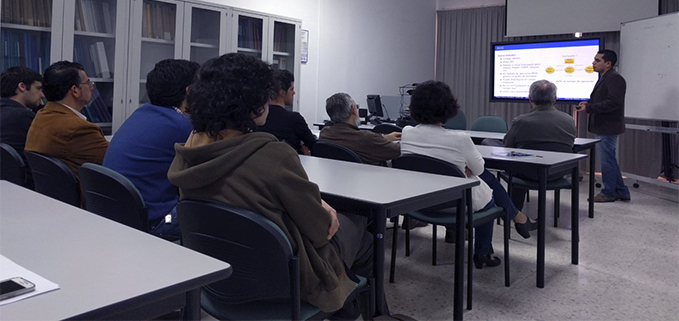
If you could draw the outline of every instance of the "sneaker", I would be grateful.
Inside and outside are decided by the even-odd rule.
[[[615,199],[617,200],[626,201],[630,201],[631,199],[631,195],[627,194],[629,195],[624,196],[618,193],[615,194]]]
[[[614,202],[616,199],[605,195],[601,193],[599,193],[593,198],[593,202]]]

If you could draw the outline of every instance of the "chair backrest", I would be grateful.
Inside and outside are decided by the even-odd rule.
[[[373,132],[381,134],[389,134],[393,132],[401,132],[403,128],[394,124],[387,123],[383,123],[381,124],[375,125],[375,126],[372,130]]]
[[[400,169],[411,170],[420,172],[458,177],[467,177],[456,166],[448,162],[428,156],[417,154],[404,154],[399,157],[392,160],[392,167]],[[455,206],[457,204],[457,200],[427,208],[426,211],[434,211]]]
[[[538,142],[531,141],[525,142],[517,143],[517,148],[525,149],[538,150],[558,152],[569,153],[573,153],[573,148],[570,146],[565,144],[554,142]]]
[[[229,278],[204,286],[205,293],[227,304],[238,304],[260,300],[281,298],[286,299],[292,298],[299,308],[299,276],[298,261],[286,236],[275,224],[263,216],[250,211],[222,203],[192,200],[181,200],[178,205],[177,210],[183,245],[196,251],[231,264],[233,272]]]
[[[25,165],[21,157],[15,149],[9,145],[4,143],[0,143],[0,179],[8,181],[21,186],[25,186]]]
[[[80,191],[79,183],[75,175],[68,166],[58,159],[35,152],[29,151],[23,151],[26,159],[30,166],[35,184],[35,191],[69,204],[79,207],[81,206]]]
[[[92,163],[86,163],[78,168],[78,172],[83,188],[83,194],[85,198],[85,209],[88,211],[128,226],[147,232],[149,228],[147,208],[141,194],[131,181],[122,175],[108,168]]]
[[[326,141],[317,141],[312,151],[312,156],[327,158],[338,160],[354,162],[358,163],[362,163],[362,161],[358,155],[352,150],[348,148],[338,144]]]
[[[466,130],[466,117],[463,111],[462,110],[458,110],[457,115],[447,121],[443,126],[444,128],[451,129],[457,129]]]
[[[465,175],[454,165],[448,162],[428,156],[416,154],[404,154],[392,161],[392,167],[401,169],[410,170],[434,174],[445,175],[459,177],[465,177]]]
[[[481,116],[475,120],[471,125],[470,130],[477,131],[495,132],[502,133],[506,133],[508,129],[507,125],[504,119],[500,117],[496,116]]]

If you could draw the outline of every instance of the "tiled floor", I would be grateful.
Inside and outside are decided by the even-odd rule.
[[[552,208],[552,193],[548,191],[547,216],[545,286],[542,290],[535,286],[537,232],[532,232],[532,238],[522,239],[513,229],[510,243],[511,287],[504,287],[503,266],[474,270],[473,311],[465,310],[464,319],[472,320],[677,320],[679,316],[679,191],[641,182],[639,188],[632,189],[632,202],[596,203],[594,219],[587,218],[587,185],[585,180],[580,187],[580,248],[579,265],[570,264],[570,191],[562,191],[562,205],[558,228],[553,227]],[[411,257],[404,257],[404,237],[399,237],[399,251],[396,283],[387,285],[385,289],[392,313],[404,314],[418,320],[452,320],[453,245],[443,242],[444,229],[439,230],[439,262],[437,266],[431,266],[431,226],[414,230]],[[502,227],[496,225],[493,242],[497,256],[503,257]],[[523,211],[532,217],[537,217],[537,193],[533,192]]]
[[[530,239],[522,239],[512,227],[512,239],[510,243],[511,272],[511,287],[504,287],[503,266],[474,270],[473,310],[464,310],[465,320],[679,320],[679,190],[641,182],[640,187],[632,189],[632,201],[595,204],[595,218],[587,218],[587,180],[580,187],[580,248],[579,265],[570,264],[570,191],[562,191],[561,216],[558,229],[553,227],[552,210],[553,193],[548,192],[547,215],[545,286],[542,290],[535,286],[536,254],[536,231]],[[444,230],[439,226],[438,266],[431,266],[431,226],[412,231],[411,257],[404,257],[404,232],[400,233],[395,284],[386,283],[385,291],[392,314],[403,314],[418,320],[452,320],[453,282],[453,260],[454,245],[443,242]],[[495,225],[494,242],[496,254],[503,258],[502,226]],[[537,193],[531,192],[531,202],[527,203],[523,211],[532,217],[537,217]],[[386,272],[387,277],[390,251],[386,250]],[[391,236],[390,230],[385,244],[390,250]],[[214,320],[209,315],[204,314],[203,320]]]

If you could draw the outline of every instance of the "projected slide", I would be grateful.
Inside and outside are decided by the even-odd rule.
[[[537,80],[546,79],[556,84],[558,89],[557,94],[558,99],[572,101],[588,100],[591,92],[598,79],[598,73],[593,71],[592,62],[599,48],[599,39],[585,39],[580,40],[549,42],[510,44],[494,44],[493,78],[492,99],[527,99],[530,84]]]

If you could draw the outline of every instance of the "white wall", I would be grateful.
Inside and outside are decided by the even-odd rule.
[[[336,92],[343,91],[351,94],[360,106],[366,107],[366,94],[398,95],[398,86],[434,78],[435,32],[435,22],[436,0],[236,0],[206,0],[210,2],[282,16],[301,19],[303,29],[309,30],[309,52],[308,63],[301,66],[301,75],[295,75],[300,103],[300,111],[309,124],[328,118],[324,108],[326,98]]]
[[[321,29],[322,33],[320,53],[321,64],[319,70],[319,107],[322,111],[317,119],[328,119],[324,109],[324,99],[336,92],[345,92],[350,94],[358,104],[366,108],[366,94],[398,95],[400,86],[434,78],[435,35],[435,1],[409,0],[394,1],[390,0],[344,0],[342,1],[323,1],[321,8]]]

